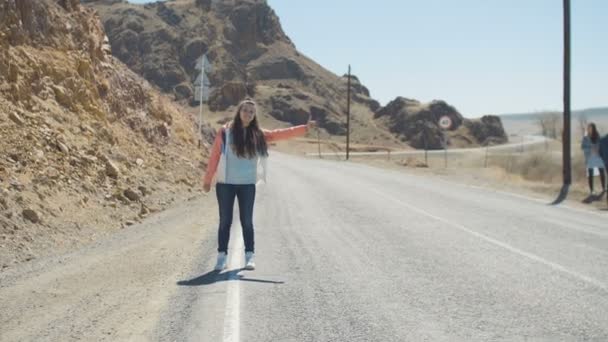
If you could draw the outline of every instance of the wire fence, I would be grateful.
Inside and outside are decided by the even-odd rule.
[[[469,169],[500,168],[509,174],[519,175],[526,180],[548,183],[561,184],[563,179],[562,172],[562,145],[560,141],[536,138],[532,141],[522,140],[518,143],[510,143],[506,145],[461,149],[398,151],[380,147],[373,151],[350,151],[350,158],[354,160],[383,160],[392,162],[406,167],[440,169]],[[572,144],[572,161],[573,183],[586,186],[587,178],[583,155],[578,144]],[[344,148],[335,144],[319,144],[318,151],[309,155],[327,159],[344,160],[345,156]]]

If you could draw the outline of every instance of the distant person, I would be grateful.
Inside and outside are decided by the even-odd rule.
[[[600,155],[603,160],[605,168],[605,169],[608,173],[608,134],[607,134],[602,138],[600,140],[600,144],[599,142],[600,148]],[[607,197],[607,202],[608,200],[608,195]]]
[[[587,127],[587,131],[582,140],[581,147],[584,152],[586,166],[588,173],[588,179],[590,194],[594,196],[594,170],[595,168],[599,169],[599,173],[601,181],[602,189],[600,196],[604,194],[606,190],[605,167],[606,167],[604,162],[600,156],[600,137],[595,124],[590,122]]]
[[[304,135],[309,129],[315,125],[315,121],[310,121],[306,124],[289,128],[269,131],[260,129],[256,115],[256,103],[249,98],[239,104],[234,119],[218,131],[210,154],[203,187],[205,192],[209,192],[214,176],[216,181],[216,193],[219,209],[220,221],[218,231],[218,254],[215,270],[220,271],[226,267],[226,263],[235,196],[238,200],[240,217],[245,248],[245,269],[250,270],[255,269],[254,255],[254,229],[252,220],[256,190],[256,184],[260,180],[265,178],[265,159],[268,155],[267,142],[288,139]]]

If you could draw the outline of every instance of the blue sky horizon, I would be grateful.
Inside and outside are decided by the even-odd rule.
[[[562,1],[550,0],[513,0],[509,1],[463,0],[456,2],[443,0],[377,0],[373,2],[357,0],[336,0],[332,1],[310,0],[303,2],[267,0],[278,16],[284,30],[299,51],[337,75],[345,74],[350,63],[353,72],[370,91],[372,96],[384,105],[398,96],[416,99],[423,102],[439,99],[446,101],[466,117],[477,117],[487,114],[522,113],[562,109],[563,16]],[[571,0],[572,48],[572,92],[571,105],[573,110],[608,106],[608,44],[604,44],[608,36],[608,0]],[[129,0],[138,3],[151,2],[143,0]]]

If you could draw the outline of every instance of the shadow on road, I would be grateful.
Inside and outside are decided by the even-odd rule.
[[[569,190],[569,186],[568,184],[564,184],[562,187],[558,196],[550,205],[557,205],[564,201],[566,198],[568,194]]]
[[[284,281],[278,281],[259,279],[248,278],[238,273],[246,269],[240,268],[238,269],[230,270],[222,273],[222,272],[213,270],[195,278],[187,280],[178,281],[176,285],[183,286],[199,286],[212,284],[217,282],[230,281],[244,281],[260,283],[279,284],[284,284]]]
[[[586,197],[586,198],[582,200],[583,203],[588,204],[593,202],[602,200],[604,193],[603,191],[602,193],[598,194],[590,195]]]

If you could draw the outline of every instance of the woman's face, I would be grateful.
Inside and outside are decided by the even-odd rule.
[[[239,115],[244,127],[247,127],[255,117],[256,112],[255,105],[249,103],[245,103],[241,108]]]
[[[592,134],[592,126],[589,124],[587,127],[587,134],[590,135]]]

